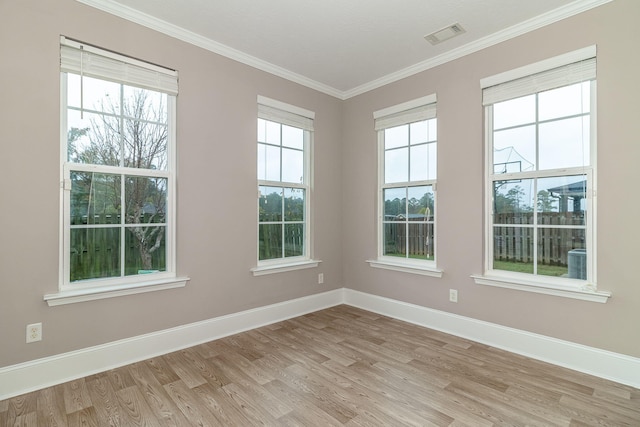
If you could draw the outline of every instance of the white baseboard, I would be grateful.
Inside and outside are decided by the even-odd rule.
[[[633,357],[599,349],[475,319],[348,289],[344,289],[344,303],[355,307],[447,333],[556,365],[635,387],[640,389],[640,358]]]
[[[5,399],[111,369],[238,333],[337,305],[344,302],[343,289],[331,291],[253,309],[143,335],[14,365],[0,368],[0,401]]]
[[[10,366],[0,369],[0,400],[37,390],[206,342],[337,305],[345,304],[465,338],[540,360],[640,388],[640,359],[477,320],[412,304],[347,289],[340,289],[236,313],[186,325]]]

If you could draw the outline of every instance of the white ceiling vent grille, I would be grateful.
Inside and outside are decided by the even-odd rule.
[[[435,45],[459,35],[465,33],[466,31],[458,22],[447,27],[425,36],[424,37],[427,41],[433,45]]]

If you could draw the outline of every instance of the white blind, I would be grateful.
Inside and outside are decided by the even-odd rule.
[[[374,126],[376,131],[401,125],[434,118],[436,117],[436,106],[437,96],[433,94],[397,105],[374,112]]]
[[[375,119],[375,130],[378,131],[384,129],[433,118],[436,117],[436,105],[435,103],[388,115]]]
[[[592,57],[587,59],[558,67],[494,85],[489,85],[483,88],[483,105],[487,106],[495,103],[543,91],[586,81],[592,80],[596,78],[596,58]]]
[[[172,70],[121,55],[92,46],[61,37],[60,57],[61,61],[61,71],[69,72],[130,85],[174,95],[178,95],[178,75],[177,71]]]
[[[276,122],[310,131],[314,131],[314,120],[315,114],[310,111],[278,101],[264,97],[258,96],[258,117],[267,120]]]

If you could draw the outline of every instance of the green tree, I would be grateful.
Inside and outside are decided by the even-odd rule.
[[[502,213],[515,213],[530,212],[534,209],[527,203],[525,191],[518,184],[510,188],[505,192],[500,190],[500,187],[505,184],[500,184],[496,183],[496,189],[494,192],[494,204],[495,212]]]
[[[392,200],[385,200],[385,206],[384,210],[386,218],[388,219],[393,216],[394,217],[398,215],[406,215],[406,198],[399,199],[401,198],[396,198]]]
[[[558,201],[556,198],[554,198],[550,192],[546,190],[540,190],[537,194],[537,207],[540,212],[552,212],[556,210],[556,205]]]

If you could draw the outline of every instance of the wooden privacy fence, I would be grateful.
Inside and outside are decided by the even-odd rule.
[[[568,266],[569,251],[586,248],[585,242],[584,217],[583,212],[573,213],[559,213],[555,212],[538,214],[538,223],[544,227],[538,227],[538,236],[537,247],[534,248],[533,228],[524,226],[531,223],[534,215],[530,213],[504,213],[495,215],[494,240],[494,259],[504,261],[530,263],[534,261],[534,251],[538,250],[538,263],[547,265]],[[385,254],[407,255],[407,250],[410,257],[434,257],[433,224],[428,222],[409,222],[385,223]],[[576,228],[560,228],[555,225],[566,226],[572,226]]]
[[[304,224],[299,223],[285,224],[283,236],[282,224],[261,224],[259,233],[260,259],[270,259],[283,257],[283,239],[284,237],[284,257],[304,255]]]
[[[386,249],[385,253],[390,254],[400,254],[407,255],[407,250],[410,257],[416,257],[425,258],[434,256],[434,240],[433,231],[434,227],[432,223],[419,222],[408,222],[408,227],[406,223],[387,223],[385,227],[385,239]]]
[[[140,244],[133,235],[131,231],[126,231],[124,245],[121,244],[121,216],[117,214],[103,214],[88,215],[71,215],[71,225],[89,225],[85,228],[72,228],[70,232],[70,281],[95,278],[120,276],[121,270],[121,249],[124,248],[125,275],[134,275],[146,268],[142,263]],[[164,231],[160,247],[151,254],[152,268],[162,271],[166,269],[166,253]],[[141,224],[155,224],[165,220],[161,213],[154,215],[146,213],[140,218]],[[91,227],[92,224],[112,224],[114,227]],[[157,226],[164,228],[164,224]]]
[[[70,236],[70,281],[94,278],[119,276],[121,263],[121,248],[124,248],[125,275],[131,275],[136,274],[146,268],[143,264],[140,254],[139,244],[128,230],[125,234],[125,244],[121,246],[121,227],[110,228],[88,228],[72,229]],[[166,256],[165,241],[164,236],[159,248],[152,253],[152,267],[162,271],[166,270]]]
[[[538,214],[538,222],[542,227],[537,228],[538,237],[537,245],[534,249],[534,228],[522,225],[533,223],[533,213],[503,213],[494,215],[494,260],[529,263],[534,261],[534,251],[537,251],[538,263],[546,265],[568,266],[569,251],[586,248],[585,241],[584,216],[583,212],[571,213],[560,213],[553,212],[549,213]],[[573,226],[576,228],[559,228],[558,226]]]
[[[537,248],[533,248],[533,229],[518,227],[494,227],[494,260],[529,263],[534,261],[534,250],[538,250],[538,264],[568,266],[569,251],[576,249],[585,249],[584,232],[580,229],[539,228]]]

